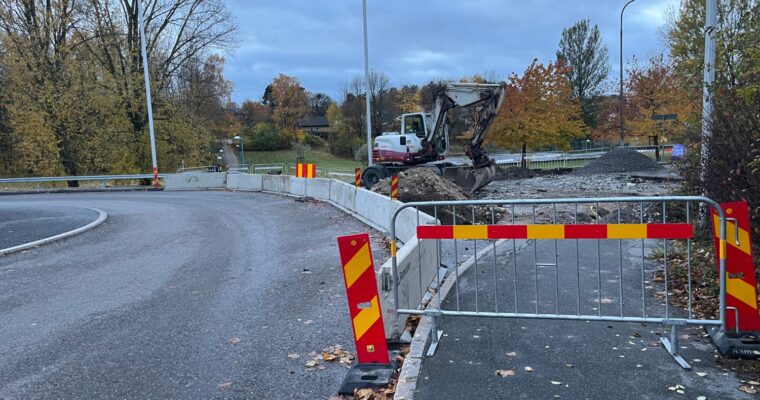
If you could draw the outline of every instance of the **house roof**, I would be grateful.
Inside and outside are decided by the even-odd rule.
[[[317,116],[313,117],[310,117],[299,122],[299,127],[304,128],[312,128],[329,127],[329,123],[328,119],[324,116]]]

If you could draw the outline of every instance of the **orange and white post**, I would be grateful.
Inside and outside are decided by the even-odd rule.
[[[377,287],[373,260],[370,247],[370,239],[367,233],[337,237],[348,302],[356,346],[358,364],[390,364],[390,359],[384,329],[380,300]]]

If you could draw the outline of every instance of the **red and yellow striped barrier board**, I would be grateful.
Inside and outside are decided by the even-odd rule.
[[[297,163],[296,166],[296,177],[303,178],[315,178],[317,169],[316,164],[310,164],[312,163],[307,164]]]
[[[760,331],[760,314],[758,314],[757,289],[757,284],[751,244],[749,210],[747,202],[721,203],[726,218],[733,218],[737,221],[726,221],[726,241],[721,241],[719,237],[720,229],[720,219],[715,210],[711,210],[713,223],[715,248],[718,255],[718,269],[720,259],[725,259],[727,275],[726,284],[726,307],[735,307],[739,315],[739,331]],[[728,310],[726,321],[726,328],[729,332],[735,329],[736,319],[732,310]],[[735,242],[738,236],[739,243]]]
[[[360,364],[369,363],[389,364],[390,362],[381,311],[368,233],[337,237],[352,324],[354,333],[358,361]]]
[[[688,239],[693,238],[694,232],[692,225],[683,223],[671,223],[667,224],[545,224],[523,225],[456,225],[422,226],[417,227],[417,238],[422,239],[477,239],[481,240],[496,239]]]
[[[391,189],[390,196],[392,200],[397,200],[398,198],[398,176],[394,174],[391,178]]]
[[[356,168],[355,171],[355,185],[357,188],[361,187],[361,170],[360,168]]]

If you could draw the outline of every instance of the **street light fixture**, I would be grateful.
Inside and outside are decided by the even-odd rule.
[[[244,153],[243,139],[239,135],[235,135],[233,139],[240,142],[241,156],[241,164],[245,164]]]
[[[620,22],[620,126],[620,146],[624,146],[624,93],[623,89],[624,85],[624,80],[623,52],[623,15],[628,5],[629,5],[636,0],[629,0],[624,6],[621,11]]]

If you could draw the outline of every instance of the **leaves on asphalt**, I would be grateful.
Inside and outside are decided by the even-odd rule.
[[[560,385],[563,383],[559,381],[551,381],[551,384],[554,385]]]
[[[496,370],[495,374],[498,376],[503,377],[514,376],[515,374],[514,370],[504,370],[498,369],[500,370]]]
[[[228,389],[231,387],[232,383],[231,381],[227,381],[223,383],[217,385],[218,388],[223,389]]]
[[[533,371],[532,367],[528,366],[524,367],[524,369],[525,371],[531,373],[529,372],[533,372]]]
[[[242,340],[241,338],[237,337],[232,337],[226,341],[229,342],[227,343],[234,345],[235,345],[239,344]]]
[[[517,353],[513,351],[514,352],[509,352],[505,354],[510,357],[514,357],[517,356]]]
[[[708,375],[707,373],[703,372],[697,372],[696,375],[698,375],[700,377],[704,377]]]
[[[738,390],[748,394],[756,394],[758,393],[757,388],[756,390],[754,386],[750,386],[745,385],[741,386],[740,386]]]
[[[299,354],[295,353],[289,353],[287,356],[288,358],[293,359],[297,359],[301,356]]]

